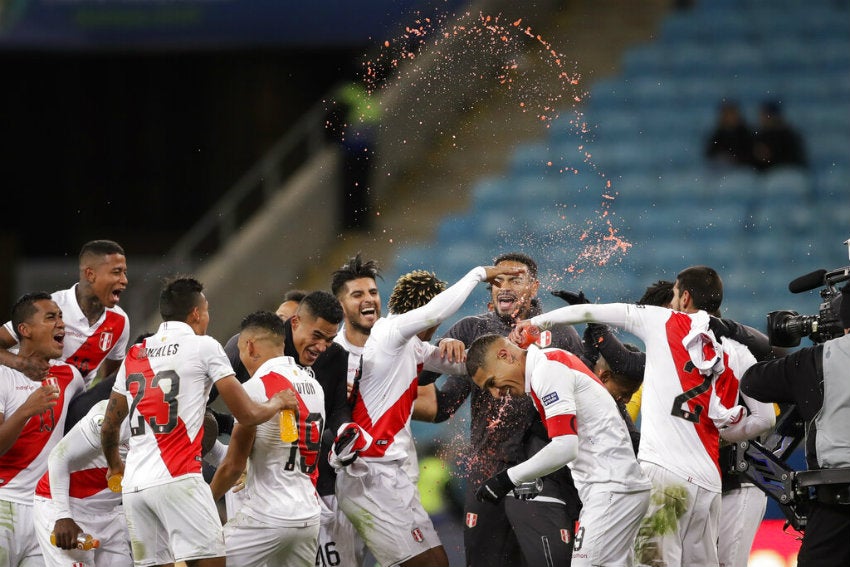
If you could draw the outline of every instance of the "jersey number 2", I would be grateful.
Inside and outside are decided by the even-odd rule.
[[[695,404],[693,412],[683,408],[689,401],[706,392],[710,388],[712,381],[712,376],[706,376],[702,383],[684,392],[675,398],[671,413],[674,416],[679,417],[694,423],[699,423],[700,416],[705,409],[701,404]]]

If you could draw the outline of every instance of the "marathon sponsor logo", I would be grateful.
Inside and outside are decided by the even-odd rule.
[[[559,399],[557,392],[551,392],[543,397],[541,401],[544,406],[548,406],[558,401]]]
[[[104,352],[108,352],[111,348],[113,344],[113,333],[110,331],[105,331],[100,334],[99,340],[98,344],[100,349]]]
[[[316,394],[316,390],[314,384],[305,382],[296,382],[294,384],[296,391],[300,394],[309,394],[311,395]]]
[[[412,536],[415,541],[420,543],[424,541],[424,538],[422,533],[420,529],[416,528],[411,531]]]
[[[474,513],[467,513],[465,523],[468,528],[472,528],[476,526],[477,524],[478,514]]]
[[[177,354],[180,345],[175,343],[171,344],[168,344],[156,347],[141,349],[141,353],[142,357],[151,357],[172,356]]]

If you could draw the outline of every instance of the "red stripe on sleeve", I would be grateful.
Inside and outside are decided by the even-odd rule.
[[[577,435],[577,422],[575,414],[563,414],[551,417],[545,421],[548,434],[551,439],[558,436],[565,435]]]

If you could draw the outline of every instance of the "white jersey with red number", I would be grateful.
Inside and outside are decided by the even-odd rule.
[[[258,426],[250,457],[243,504],[239,511],[267,524],[284,527],[296,527],[311,523],[318,523],[321,510],[315,485],[318,474],[318,460],[325,417],[323,390],[310,371],[300,368],[291,357],[282,356],[266,361],[244,385],[249,396],[258,403],[264,403],[281,390],[292,389],[296,392],[299,408],[296,413],[299,437],[295,443],[281,441],[280,420],[278,416]]]
[[[69,289],[53,292],[51,297],[61,309],[66,332],[63,344],[62,360],[77,368],[83,376],[86,386],[90,382],[105,359],[123,361],[129,340],[130,329],[128,315],[118,306],[107,308],[95,324],[91,326],[76,300],[76,284]],[[10,321],[3,325],[13,338],[18,339]]]
[[[184,475],[201,473],[201,445],[203,434],[203,421],[207,400],[213,383],[234,373],[222,346],[213,337],[196,335],[190,326],[183,322],[169,321],[161,324],[157,333],[131,348],[117,375],[113,391],[126,396],[129,412],[127,418],[131,434],[123,482],[124,492],[170,482]]]
[[[35,486],[47,470],[49,454],[63,436],[68,405],[73,397],[84,389],[83,379],[76,368],[67,364],[52,362],[48,375],[55,378],[60,391],[56,405],[49,410],[28,420],[14,444],[0,458],[0,500],[32,505]],[[15,370],[0,365],[0,411],[6,420],[22,406],[33,392],[42,386],[42,381],[34,381]]]
[[[651,462],[705,489],[719,493],[721,489],[719,462],[719,431],[710,415],[718,408],[734,408],[738,397],[738,378],[752,361],[750,353],[733,341],[724,341],[718,353],[722,363],[722,371],[702,374],[697,366],[707,359],[705,349],[690,351],[685,346],[688,338],[700,333],[712,341],[705,348],[710,351],[718,346],[708,326],[709,316],[704,312],[689,314],[655,306],[620,304],[568,306],[532,318],[531,323],[542,327],[554,323],[602,322],[620,327],[641,339],[647,348],[641,412],[641,438],[638,459]]]
[[[377,321],[372,329],[363,351],[363,367],[358,394],[352,413],[353,420],[371,434],[373,442],[370,448],[359,454],[365,459],[403,462],[409,458],[409,449],[413,443],[408,425],[417,393],[419,372],[424,368],[448,375],[466,375],[465,363],[449,363],[440,357],[439,348],[421,340],[415,335],[435,326],[456,312],[472,291],[486,276],[484,268],[478,267],[471,271],[455,284],[436,296],[426,305],[400,315],[392,314]]]
[[[108,400],[102,400],[93,406],[86,415],[68,432],[51,452],[48,461],[48,472],[43,475],[36,486],[36,495],[52,500],[57,518],[74,517],[71,511],[72,504],[76,509],[109,510],[121,505],[122,500],[121,493],[112,492],[108,487],[106,478],[107,464],[101,445],[101,428],[106,410]],[[130,434],[127,419],[121,423],[119,453],[122,459],[126,458]]]
[[[578,441],[578,454],[569,465],[577,486],[594,483],[607,485],[615,492],[631,492],[650,489],[650,483],[643,475],[634,453],[627,428],[613,398],[599,380],[577,356],[564,350],[531,348],[527,351],[526,368],[526,392],[531,395],[551,438],[563,435],[576,434]]]

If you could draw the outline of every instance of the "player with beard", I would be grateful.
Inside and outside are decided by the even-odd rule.
[[[471,447],[466,487],[464,539],[468,566],[529,565],[569,565],[571,560],[573,527],[581,506],[569,469],[565,467],[545,477],[541,493],[532,500],[509,497],[495,505],[477,501],[474,494],[482,482],[499,471],[525,461],[548,443],[548,437],[531,399],[527,397],[498,399],[478,388],[468,376],[449,376],[439,388],[433,383],[437,376],[432,373],[422,373],[414,418],[426,421],[442,422],[451,417],[471,394]],[[522,267],[528,271],[524,275],[504,277],[490,288],[492,310],[480,315],[463,318],[450,328],[443,338],[455,338],[468,345],[481,336],[494,333],[508,336],[516,321],[542,312],[537,297],[539,286],[536,262],[523,253],[507,253],[495,258],[494,266]],[[540,336],[540,347],[555,347],[574,352],[582,352],[581,338],[573,328],[562,326]]]

